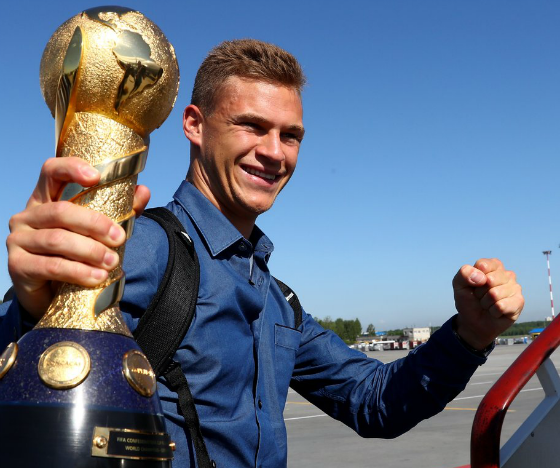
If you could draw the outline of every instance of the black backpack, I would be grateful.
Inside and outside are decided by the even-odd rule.
[[[166,233],[169,243],[169,259],[164,275],[157,291],[134,332],[134,337],[146,355],[156,375],[164,377],[173,391],[178,393],[180,412],[183,416],[194,446],[198,468],[211,468],[217,465],[210,458],[201,433],[200,424],[194,401],[184,374],[178,362],[174,361],[173,357],[189,328],[194,316],[199,286],[200,268],[194,245],[181,223],[174,214],[164,207],[147,209],[142,215],[159,223]],[[299,328],[302,321],[302,309],[296,294],[286,285],[276,278],[274,278],[294,312],[295,328]]]

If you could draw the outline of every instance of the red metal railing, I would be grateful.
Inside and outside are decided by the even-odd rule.
[[[504,418],[509,407],[515,398],[543,363],[554,351],[560,344],[560,321],[556,318],[525,350],[498,380],[486,395],[480,404],[474,419],[471,437],[471,468],[500,468],[500,436]]]

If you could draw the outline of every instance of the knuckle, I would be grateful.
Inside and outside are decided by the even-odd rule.
[[[13,253],[8,256],[8,269],[10,276],[15,276],[13,275],[19,276],[19,272],[23,263],[21,260],[21,254],[17,253]]]
[[[106,223],[106,216],[101,213],[96,211],[92,211],[91,214],[91,221],[97,226],[99,226]]]
[[[459,270],[456,276],[454,277],[453,282],[455,285],[455,282],[461,278],[465,279],[469,277],[472,267],[469,265],[463,265]]]
[[[9,219],[8,225],[10,232],[14,232],[17,228],[21,223],[21,217],[22,217],[20,213],[18,213],[14,215]]]
[[[507,308],[503,300],[498,302],[494,303],[492,307],[493,311],[498,313],[501,315],[502,315],[506,312]]]
[[[57,158],[53,157],[47,159],[42,166],[41,171],[41,175],[45,176],[49,176],[54,171],[57,164],[58,163]]]
[[[47,277],[54,279],[60,278],[63,268],[63,262],[61,258],[52,257],[48,259],[48,260],[45,264],[45,270]]]
[[[101,245],[97,242],[91,242],[91,243],[89,247],[89,259],[96,264],[102,264],[105,256],[106,251],[105,247]]]
[[[46,248],[51,251],[55,251],[61,246],[65,243],[67,236],[65,231],[61,229],[54,229],[47,231],[44,235],[44,240]]]
[[[89,277],[89,275],[85,274],[85,269],[87,268],[83,265],[79,263],[72,263],[70,266],[70,273],[72,277],[76,278],[81,282],[85,280],[85,279]]]
[[[497,303],[501,298],[501,291],[498,289],[500,288],[491,288],[487,293],[487,295],[492,301]]]
[[[90,220],[96,231],[100,235],[106,235],[109,231],[111,223],[110,219],[105,215],[99,212],[89,210],[91,211],[90,216]]]
[[[15,233],[11,233],[7,236],[6,241],[6,246],[8,250],[9,251],[18,244],[18,235]]]
[[[57,201],[59,202],[55,202],[51,203],[51,207],[52,213],[54,217],[59,218],[63,216],[71,209],[73,205],[71,203],[64,201]]]

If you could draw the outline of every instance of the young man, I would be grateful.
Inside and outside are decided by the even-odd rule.
[[[187,180],[181,184],[168,208],[175,213],[193,239],[200,262],[201,278],[195,318],[174,359],[180,362],[195,400],[209,454],[219,467],[278,467],[287,465],[287,441],[283,413],[289,385],[334,418],[343,422],[365,437],[395,437],[443,409],[464,387],[476,368],[484,362],[495,337],[515,322],[524,304],[516,276],[495,259],[484,259],[460,269],[453,282],[457,314],[432,336],[428,343],[412,351],[406,358],[386,365],[348,348],[335,334],[324,330],[304,311],[302,325],[296,330],[293,312],[268,271],[267,263],[274,245],[255,224],[258,215],[269,209],[295,170],[299,148],[304,135],[301,94],[305,79],[295,58],[276,46],[253,40],[227,41],[212,50],[197,73],[191,104],[184,111],[184,130],[192,148]],[[25,210],[10,219],[9,264],[17,299],[4,309],[0,346],[6,345],[14,326],[22,333],[21,319],[39,320],[52,298],[51,281],[63,281],[93,286],[104,280],[117,261],[111,248],[124,242],[124,232],[111,220],[74,205],[53,201],[61,186],[70,181],[91,187],[100,177],[81,160],[66,157],[45,162],[37,186]],[[124,268],[128,277],[121,307],[131,330],[156,292],[167,262],[168,248],[165,233],[154,221],[140,217],[127,247]],[[177,413],[177,395],[161,380],[158,387],[172,439],[177,443],[174,466],[194,466],[193,444],[185,435],[183,418]],[[143,210],[149,196],[146,188],[139,187],[135,200],[136,210]]]

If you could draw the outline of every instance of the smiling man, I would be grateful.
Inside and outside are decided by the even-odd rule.
[[[187,107],[184,114],[184,131],[191,144],[191,163],[187,179],[205,195],[232,223],[245,237],[249,238],[258,215],[268,210],[295,170],[299,149],[304,133],[302,119],[303,113],[299,89],[289,85],[280,85],[232,75],[223,82],[215,96],[216,103],[211,109],[204,112],[194,104]]]
[[[257,216],[270,208],[293,174],[304,133],[301,93],[305,80],[300,65],[292,55],[273,45],[254,40],[225,41],[210,52],[197,73],[191,104],[185,109],[183,127],[191,146],[190,169],[168,206],[192,238],[200,263],[200,282],[194,319],[174,357],[190,385],[209,457],[220,467],[281,467],[287,464],[287,436],[282,414],[289,386],[327,413],[366,437],[393,438],[440,411],[463,389],[476,368],[485,362],[495,337],[515,322],[524,304],[516,276],[495,259],[480,259],[474,266],[464,265],[452,281],[457,311],[427,342],[402,359],[385,365],[350,348],[334,334],[323,329],[303,310],[301,325],[267,267],[274,244],[255,224]],[[98,182],[100,176],[79,158],[47,160],[25,211],[11,217],[8,241],[9,268],[17,298],[1,307],[0,348],[12,341],[14,328],[19,335],[43,315],[53,295],[52,281],[62,281],[95,287],[118,262],[113,248],[124,242],[124,231],[108,218],[69,203],[54,201],[62,186],[71,181],[88,187]],[[132,331],[158,289],[168,261],[168,237],[155,221],[141,216],[127,246],[124,267],[128,277],[121,308]],[[173,467],[194,467],[197,452],[178,407],[178,397],[165,379],[157,381],[170,435],[177,445]],[[135,210],[142,211],[150,195],[145,187],[137,188]]]

